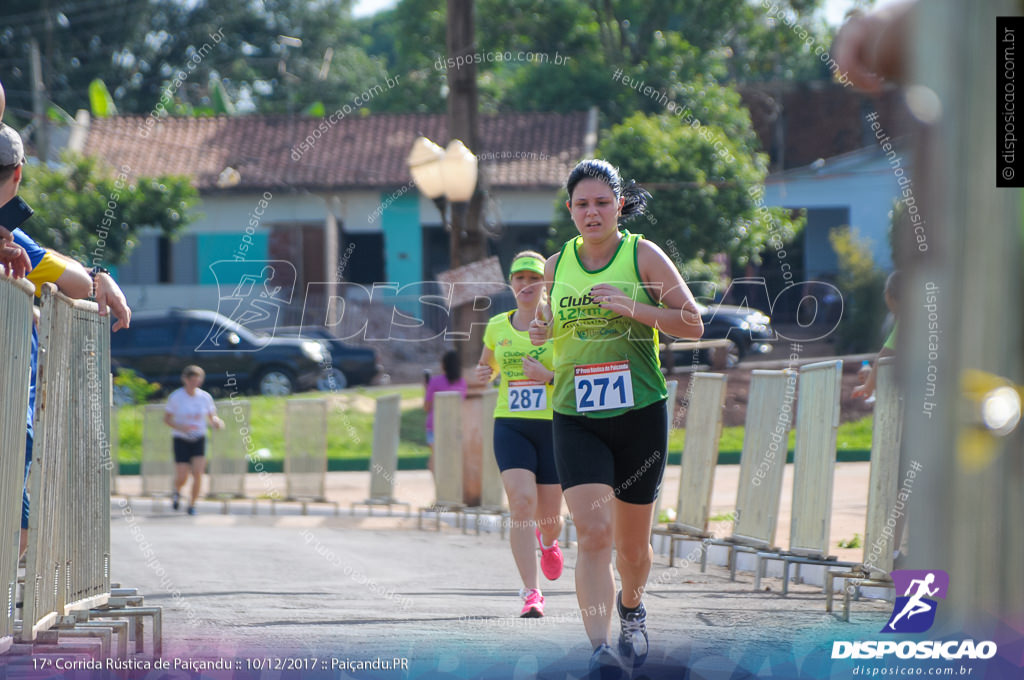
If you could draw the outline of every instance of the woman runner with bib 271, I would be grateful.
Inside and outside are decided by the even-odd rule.
[[[535,345],[554,337],[555,368],[553,433],[558,476],[579,537],[575,576],[578,602],[594,652],[590,662],[592,673],[600,677],[621,677],[625,669],[644,663],[648,650],[646,614],[642,598],[652,561],[651,534],[654,505],[667,459],[667,391],[658,356],[658,330],[682,338],[700,338],[704,330],[694,298],[671,261],[657,245],[618,227],[620,221],[643,213],[649,194],[631,183],[625,188],[617,170],[604,160],[582,160],[567,177],[568,208],[579,234],[546,261],[545,279],[550,291],[550,305],[539,310],[529,332]],[[621,623],[617,655],[609,645],[614,610]],[[622,589],[616,594],[612,562],[613,545]]]
[[[496,371],[502,376],[494,413],[494,451],[508,498],[511,516],[510,544],[523,584],[524,605],[520,617],[534,618],[543,616],[544,599],[539,588],[537,569],[536,544],[541,543],[541,569],[548,580],[556,580],[562,574],[563,558],[557,541],[562,525],[560,513],[562,497],[554,461],[551,422],[551,382],[554,376],[552,343],[548,341],[537,348],[532,343],[527,331],[544,294],[544,257],[533,251],[523,251],[514,257],[510,270],[510,283],[516,297],[517,309],[491,317],[484,335],[484,347],[477,369],[477,379],[486,383],[492,380]],[[535,517],[541,528],[534,529]]]

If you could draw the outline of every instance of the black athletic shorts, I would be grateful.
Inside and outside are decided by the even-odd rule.
[[[173,437],[173,447],[175,463],[189,464],[194,457],[201,457],[205,455],[205,437],[194,440],[188,440],[178,437]]]
[[[556,465],[559,479],[564,490],[582,484],[597,483],[609,486],[620,501],[640,505],[652,503],[656,500],[667,460],[667,417],[666,400],[610,418],[592,418],[585,416],[554,413],[553,426]]]
[[[534,472],[537,484],[558,484],[559,480],[555,464],[551,421],[546,419],[534,419],[499,417],[494,420],[494,451],[499,469],[503,472],[509,469],[525,469]]]

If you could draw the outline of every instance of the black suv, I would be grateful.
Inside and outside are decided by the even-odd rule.
[[[375,349],[356,347],[343,342],[323,326],[290,326],[276,328],[275,335],[279,337],[298,337],[325,342],[329,348],[331,359],[331,368],[320,376],[317,387],[322,391],[331,391],[343,389],[350,386],[369,384],[383,367],[378,364],[378,359]]]
[[[768,343],[777,338],[769,316],[758,310],[752,308],[727,305],[718,305],[706,306],[698,304],[704,326],[703,340],[729,339],[730,343],[726,349],[725,367],[732,368],[749,354],[758,354],[770,352],[773,347]],[[673,351],[675,367],[689,365],[692,360],[692,354],[688,351]],[[697,361],[703,364],[713,365],[708,349],[699,350]],[[673,342],[672,337],[664,333],[662,342],[669,343]],[[667,363],[663,351],[662,364]]]
[[[316,388],[318,380],[326,366],[329,353],[324,343],[316,340],[258,334],[216,312],[205,310],[173,310],[161,313],[141,313],[133,315],[130,328],[111,334],[111,357],[113,368],[129,368],[148,380],[160,383],[167,392],[180,385],[180,375],[184,367],[191,364],[199,365],[207,373],[204,389],[216,393],[229,392],[237,388],[227,383],[231,373],[239,390],[279,396]]]

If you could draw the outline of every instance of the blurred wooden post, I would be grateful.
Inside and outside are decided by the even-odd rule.
[[[434,456],[434,472],[436,492],[436,503],[440,505],[461,506],[463,497],[463,462],[462,395],[457,392],[445,392],[436,392],[434,399],[434,425],[435,433]]]
[[[485,508],[499,510],[503,510],[505,506],[505,493],[500,471],[495,458],[493,442],[494,418],[493,414],[499,392],[491,387],[482,392],[481,403],[481,426],[480,430],[482,457],[482,476],[480,505]]]
[[[906,412],[901,484],[910,479],[908,467],[921,466],[912,481],[908,568],[947,570],[952,580],[945,607],[953,613],[942,618],[959,632],[993,624],[1024,612],[1024,582],[1019,573],[1024,558],[1024,481],[1021,428],[1005,439],[991,436],[975,424],[978,406],[961,389],[962,370],[975,369],[1023,383],[1021,325],[1024,302],[1021,274],[1022,240],[1019,189],[996,188],[996,16],[1020,14],[1018,2],[964,3],[957,0],[919,1],[913,23],[913,81],[937,95],[941,110],[929,104],[928,90],[909,89],[909,105],[928,122],[915,159],[913,191],[924,220],[927,250],[922,252],[912,233],[901,234],[909,261],[901,297],[900,370]]]
[[[400,423],[400,395],[396,393],[376,398],[375,421],[370,471],[371,475],[370,499],[393,503],[394,477],[397,471]]]

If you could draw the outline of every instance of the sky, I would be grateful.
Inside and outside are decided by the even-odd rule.
[[[855,0],[825,0],[825,17],[829,24],[836,25],[840,24],[846,11],[855,4]],[[383,9],[387,9],[397,4],[397,0],[357,0],[354,9],[354,15],[358,17],[371,15]],[[876,6],[891,4],[894,0],[876,0]]]

